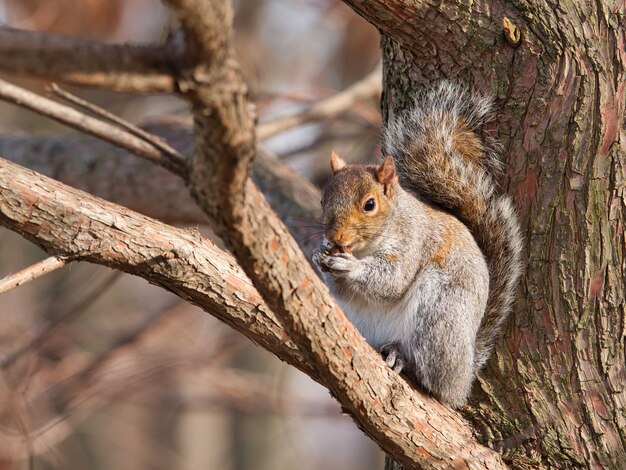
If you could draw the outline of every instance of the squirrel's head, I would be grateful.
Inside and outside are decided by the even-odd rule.
[[[363,249],[383,232],[385,223],[392,209],[392,205],[397,193],[398,180],[395,169],[393,158],[388,155],[380,165],[347,165],[334,151],[331,156],[331,168],[333,173],[324,190],[322,201],[323,217],[326,239],[341,252],[350,252]]]

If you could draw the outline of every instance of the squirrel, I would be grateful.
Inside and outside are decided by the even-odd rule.
[[[349,165],[333,152],[330,160],[332,174],[323,192],[322,203],[325,238],[313,254],[313,261],[343,310],[371,346],[379,350],[388,366],[403,373],[440,401],[458,409],[467,402],[475,374],[486,362],[508,316],[521,272],[522,237],[512,202],[508,196],[497,194],[495,177],[500,166],[494,141],[480,138],[478,132],[491,113],[491,99],[458,84],[444,81],[430,91],[420,95],[410,112],[398,116],[383,129],[383,162],[372,165]]]

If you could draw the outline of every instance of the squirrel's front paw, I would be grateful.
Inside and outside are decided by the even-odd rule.
[[[313,263],[317,268],[320,272],[324,273],[325,272],[329,272],[325,265],[325,258],[329,257],[327,248],[323,245],[313,251],[312,259]]]
[[[339,253],[335,255],[326,255],[322,260],[322,264],[326,270],[326,271],[336,275],[341,275],[353,271],[356,267],[359,260],[350,253]]]

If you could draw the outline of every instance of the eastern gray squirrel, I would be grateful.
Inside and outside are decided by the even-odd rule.
[[[384,162],[374,165],[348,165],[333,152],[331,159],[332,175],[325,188],[322,200],[325,239],[313,255],[313,260],[345,313],[369,343],[381,352],[387,364],[398,372],[403,371],[436,398],[454,407],[461,407],[468,398],[475,373],[488,359],[510,310],[521,269],[522,238],[510,197],[497,194],[493,174],[498,170],[499,162],[492,143],[482,141],[477,132],[486,120],[491,108],[491,100],[456,84],[444,82],[417,98],[412,112],[398,116],[383,131]]]

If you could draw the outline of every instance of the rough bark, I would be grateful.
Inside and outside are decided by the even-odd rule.
[[[385,72],[383,110],[385,118],[409,106],[414,91],[443,78],[464,81],[496,98],[495,121],[491,129],[503,145],[502,155],[508,167],[501,181],[504,190],[514,196],[526,235],[527,272],[506,335],[475,388],[473,408],[469,412],[485,442],[504,451],[512,466],[531,468],[539,466],[622,468],[626,461],[625,376],[624,230],[626,159],[626,140],[624,118],[626,90],[626,27],[624,2],[598,1],[554,4],[538,0],[510,2],[463,1],[445,2],[390,0],[371,2],[345,0],[383,32]],[[514,48],[510,30],[502,28],[505,16],[521,34],[521,42]]]
[[[312,370],[273,314],[268,308],[232,256],[221,250],[194,230],[175,228],[69,187],[0,158],[0,224],[22,235],[51,255],[64,257],[69,261],[83,260],[103,265],[141,277],[172,292],[217,317],[289,363],[310,374]]]

